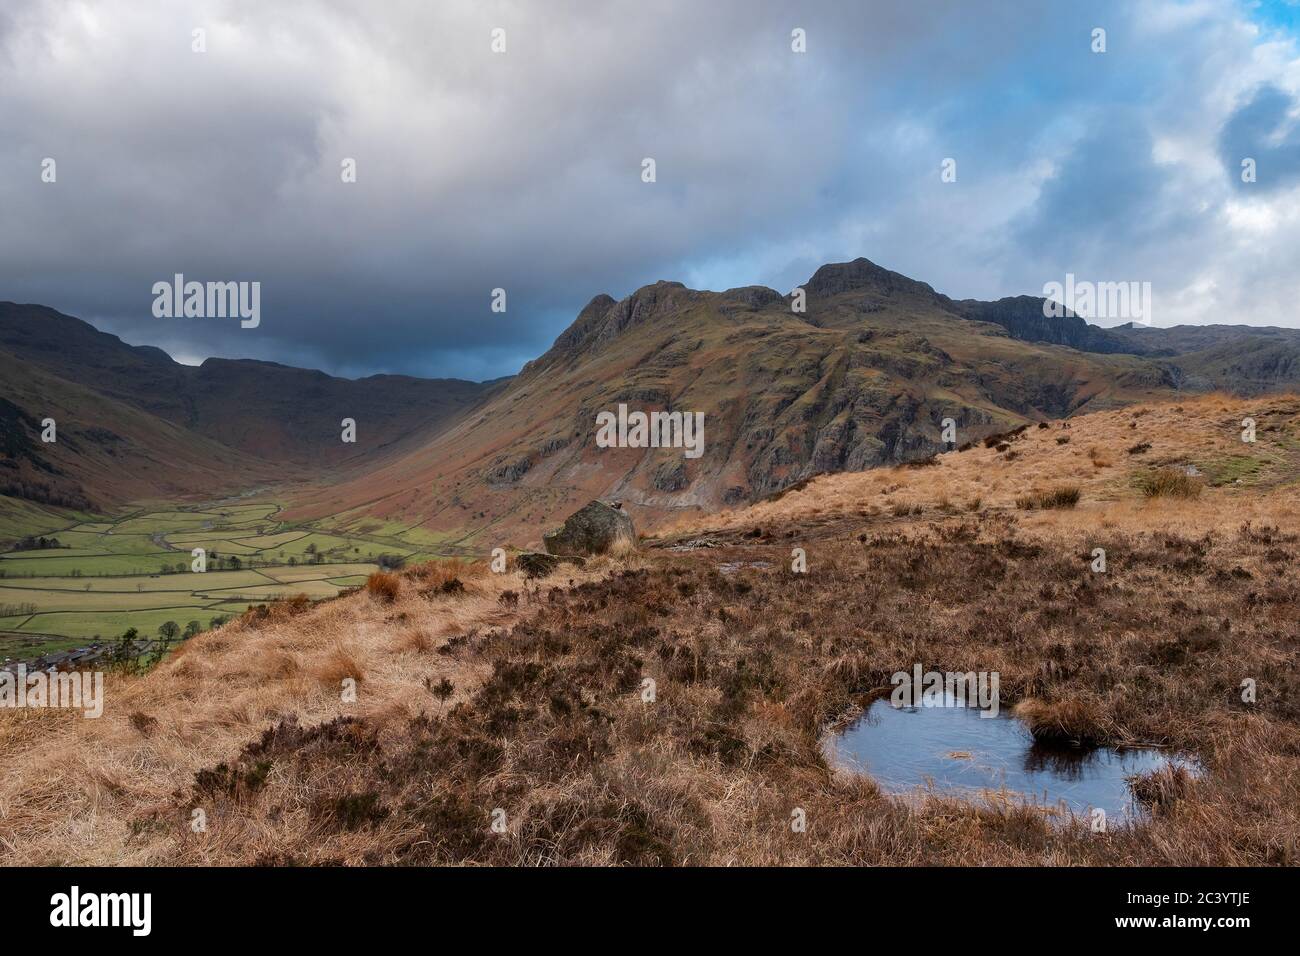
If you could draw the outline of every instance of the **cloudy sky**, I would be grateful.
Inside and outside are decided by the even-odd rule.
[[[214,355],[271,359],[352,376],[382,371],[482,379],[510,373],[543,350],[596,292],[620,296],[660,278],[712,289],[763,283],[787,292],[823,263],[864,256],[962,298],[1041,293],[1046,281],[1151,281],[1154,324],[1225,322],[1300,326],[1300,8],[1295,0],[1044,0],[904,0],[884,2],[490,0],[301,0],[5,0],[0,7],[0,300],[46,303],[137,343],[159,344],[184,362]],[[242,330],[234,320],[153,318],[151,285],[180,272],[190,279],[261,281],[262,325]],[[491,312],[491,289],[506,289],[507,312]],[[956,159],[957,182],[942,182],[944,159]],[[1255,159],[1256,182],[1242,182],[1242,159]],[[656,182],[642,182],[643,158],[655,159]],[[794,29],[806,31],[806,53],[791,51]],[[356,160],[356,182],[342,182],[341,163]],[[1105,29],[1105,53],[1093,53],[1095,27]],[[55,182],[42,182],[44,159],[55,159]],[[491,49],[496,28],[505,31],[505,53]]]

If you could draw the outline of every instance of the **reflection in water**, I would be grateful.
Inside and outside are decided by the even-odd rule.
[[[1050,747],[1036,743],[1020,721],[1006,714],[982,718],[976,709],[957,706],[894,708],[886,698],[873,702],[864,715],[826,743],[831,764],[871,776],[886,793],[905,794],[921,788],[958,796],[977,797],[984,791],[1006,791],[1034,803],[1085,815],[1093,808],[1101,808],[1114,821],[1139,817],[1143,812],[1129,789],[1127,778],[1179,762],[1194,771],[1189,762],[1154,749],[1140,748],[1086,750]]]

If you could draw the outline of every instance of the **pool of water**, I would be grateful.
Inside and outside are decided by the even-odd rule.
[[[978,709],[960,706],[894,707],[886,697],[875,701],[860,718],[826,740],[826,752],[834,766],[870,776],[888,794],[905,795],[923,791],[972,799],[1013,799],[1036,804],[1065,817],[1070,813],[1086,818],[1094,807],[1103,809],[1109,821],[1137,820],[1145,814],[1129,787],[1127,778],[1176,763],[1195,770],[1189,760],[1151,748],[1105,748],[1083,749],[1046,747],[1036,742],[1021,722],[1004,712],[995,717],[981,717]]]

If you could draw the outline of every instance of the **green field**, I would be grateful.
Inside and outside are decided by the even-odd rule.
[[[329,520],[316,524],[291,524],[279,519],[280,506],[273,502],[243,500],[174,508],[151,506],[114,515],[93,515],[48,508],[0,495],[0,549],[0,593],[0,660],[31,658],[50,651],[75,647],[94,639],[108,641],[135,627],[142,637],[153,637],[167,621],[183,630],[193,620],[206,630],[215,619],[236,615],[252,604],[303,594],[317,601],[363,583],[384,555],[415,562],[438,556],[426,541],[405,541],[403,527],[385,525],[345,530]],[[207,570],[199,574],[191,569],[193,547],[207,551]],[[27,536],[50,539],[45,547],[18,547]]]

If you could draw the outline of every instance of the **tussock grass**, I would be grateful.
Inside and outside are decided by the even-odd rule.
[[[1014,707],[1014,715],[1021,720],[1035,739],[1046,744],[1079,747],[1093,747],[1106,742],[1114,735],[1095,702],[1074,698],[1051,702],[1029,697]]]
[[[1095,445],[1088,449],[1088,456],[1090,460],[1095,468],[1108,468],[1113,466],[1115,462],[1113,457],[1107,450]]]
[[[419,653],[425,653],[431,651],[436,645],[436,641],[428,631],[422,628],[415,628],[401,633],[395,641],[393,646],[397,650],[403,652],[407,651]]]
[[[1081,489],[1077,486],[1058,486],[1040,495],[1037,501],[1039,507],[1045,509],[1071,509],[1077,506],[1081,497]]]
[[[1146,774],[1140,775],[1130,780],[1130,787],[1136,799],[1149,808],[1154,813],[1170,813],[1178,801],[1186,798],[1194,782],[1191,772],[1181,764],[1168,764]]]
[[[1198,497],[1204,488],[1204,483],[1199,479],[1189,475],[1177,468],[1167,467],[1150,472],[1139,479],[1139,486],[1143,494],[1149,498],[1171,498],[1190,499]]]
[[[366,592],[385,602],[391,603],[397,598],[401,587],[401,579],[397,573],[380,571],[369,574],[365,586]]]
[[[350,679],[358,683],[365,679],[365,670],[357,650],[344,645],[338,645],[328,652],[316,670],[316,676],[323,684],[339,686],[344,679]]]
[[[1031,493],[1018,496],[1015,502],[1017,508],[1021,510],[1031,510],[1038,508],[1047,510],[1060,509],[1072,509],[1077,506],[1082,494],[1079,486],[1059,486],[1048,491]]]
[[[463,579],[471,576],[471,565],[460,559],[426,561],[406,571],[406,577],[418,582],[427,590],[437,589],[446,591],[455,590],[454,586],[448,587],[453,581],[463,583]]]

